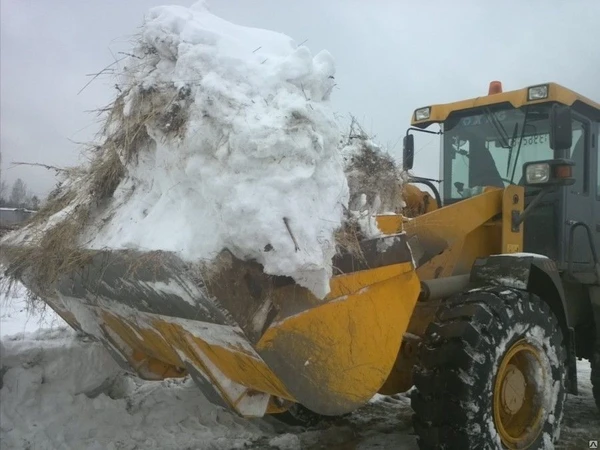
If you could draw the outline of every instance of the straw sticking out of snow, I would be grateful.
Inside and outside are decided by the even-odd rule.
[[[128,173],[115,192],[113,202],[95,223],[108,222],[99,230],[91,230],[92,247],[131,248],[175,251],[188,261],[211,259],[226,247],[241,259],[254,259],[263,264],[266,273],[290,276],[320,297],[327,295],[331,268],[331,259],[335,252],[333,232],[342,225],[344,208],[348,201],[348,188],[338,147],[340,134],[328,102],[335,75],[333,58],[325,51],[313,56],[306,47],[299,47],[287,36],[274,32],[238,26],[217,18],[200,3],[190,9],[176,6],[153,8],[148,15],[138,44],[121,77],[125,88],[123,121],[134,120],[150,105],[161,104],[160,120],[148,120],[145,129],[150,139],[144,141],[131,162],[122,150],[120,154]]]

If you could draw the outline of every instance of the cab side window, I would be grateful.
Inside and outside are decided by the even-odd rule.
[[[585,167],[589,167],[589,155],[586,146],[586,126],[581,122],[577,120],[573,120],[573,144],[571,150],[571,158],[575,163],[574,171],[575,183],[571,188],[571,193],[582,195],[588,194],[589,178],[588,180],[589,168],[587,171]]]

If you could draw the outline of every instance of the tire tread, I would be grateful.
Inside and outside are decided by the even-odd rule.
[[[485,438],[485,430],[475,429],[485,423],[484,408],[466,407],[472,405],[478,406],[482,401],[491,404],[490,393],[485,387],[487,378],[493,371],[493,362],[490,349],[512,324],[523,322],[528,323],[533,322],[543,327],[551,337],[550,341],[557,351],[560,366],[564,367],[565,353],[562,334],[557,321],[547,304],[535,296],[519,290],[502,287],[492,287],[456,295],[448,300],[437,310],[434,321],[428,326],[420,348],[420,363],[413,373],[415,388],[410,399],[414,413],[413,421],[420,449],[446,449],[489,448],[489,440]],[[562,412],[562,402],[557,408],[560,416]],[[487,395],[488,399],[480,400]]]

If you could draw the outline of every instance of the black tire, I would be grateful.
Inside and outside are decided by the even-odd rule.
[[[600,343],[598,343],[591,361],[591,377],[592,389],[595,402],[599,412],[600,412]]]
[[[331,417],[318,414],[301,405],[296,403],[291,406],[288,410],[282,413],[273,414],[274,418],[287,425],[294,426],[300,426],[306,428],[311,428],[318,425],[324,421],[331,420]]]
[[[565,396],[565,367],[566,351],[561,330],[556,319],[547,304],[534,295],[519,290],[496,287],[470,291],[451,298],[440,307],[434,320],[428,327],[421,346],[420,365],[414,369],[415,389],[410,400],[414,411],[413,422],[420,449],[495,449],[510,448],[503,443],[494,418],[494,390],[498,368],[512,366],[500,365],[506,355],[520,345],[529,345],[540,353],[535,360],[548,375],[543,389],[532,388],[536,401],[543,401],[547,408],[539,408],[542,413],[537,431],[533,432],[528,449],[541,449],[557,439]],[[522,386],[539,385],[539,376],[532,375]],[[506,382],[497,390],[499,397],[509,391]],[[507,408],[512,406],[498,401],[498,408]],[[520,415],[523,403],[513,407]],[[540,392],[552,392],[545,399]],[[527,360],[527,356],[518,356]]]

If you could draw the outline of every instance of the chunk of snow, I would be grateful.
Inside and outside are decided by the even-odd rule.
[[[502,254],[499,256],[519,257],[533,257],[538,258],[549,259],[547,256],[539,254],[534,253],[520,252],[518,253],[510,253]]]
[[[544,449],[547,450],[552,450],[555,448],[553,440],[549,433],[545,432],[543,434]]]
[[[234,25],[214,16],[202,4],[190,9],[176,6],[160,7],[151,10],[142,29],[140,43],[135,52],[137,57],[148,48],[154,48],[157,54],[144,58],[145,64],[132,60],[125,72],[126,83],[130,88],[129,103],[134,103],[147,89],[174,86],[189,93],[191,100],[184,135],[172,137],[156,127],[147,129],[153,143],[144,150],[137,163],[128,167],[129,173],[117,192],[114,204],[104,215],[116,215],[92,242],[95,247],[131,247],[177,251],[187,260],[209,259],[225,247],[242,259],[255,259],[265,266],[265,273],[291,276],[321,298],[328,293],[332,257],[335,252],[333,233],[341,224],[343,208],[347,203],[348,189],[337,147],[339,134],[328,100],[335,72],[333,58],[325,50],[313,57],[306,47],[299,47],[288,37],[278,33]],[[263,251],[269,243],[274,251]]]
[[[459,369],[459,378],[464,382],[467,384],[472,386],[474,383],[474,378],[463,370],[464,369]]]
[[[300,440],[298,436],[293,434],[288,433],[273,438],[269,441],[269,445],[277,449],[282,450],[298,450],[302,449]]]
[[[348,181],[350,197],[348,207],[350,214],[350,219],[356,221],[363,235],[367,238],[374,238],[383,235],[377,224],[376,215],[402,212],[403,202],[401,190],[404,179],[400,170],[391,156],[383,150],[366,135],[359,125],[353,120],[346,145],[342,147],[341,152],[344,163],[344,171]]]
[[[500,285],[502,285],[514,288],[523,290],[527,289],[527,284],[523,281],[514,277],[498,277],[498,278],[494,280],[494,282]]]

